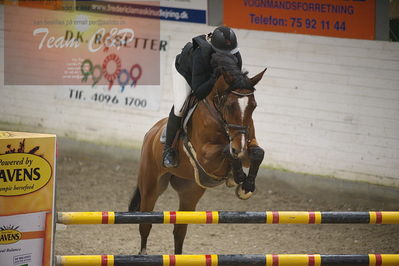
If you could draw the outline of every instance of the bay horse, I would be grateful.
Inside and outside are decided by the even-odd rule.
[[[198,202],[207,188],[216,186],[224,182],[229,186],[238,184],[236,192],[239,198],[246,199],[250,197],[255,189],[255,178],[264,156],[264,150],[259,147],[255,137],[255,130],[252,118],[252,114],[256,106],[254,94],[256,84],[261,80],[266,69],[250,79],[236,65],[221,61],[217,63],[221,68],[220,74],[208,96],[204,100],[199,101],[186,130],[186,145],[180,140],[177,145],[180,163],[177,168],[165,168],[162,164],[163,145],[160,140],[163,131],[167,123],[167,118],[158,121],[145,135],[142,147],[137,186],[129,206],[129,211],[152,212],[158,198],[166,189],[169,183],[179,195],[179,211],[194,211]],[[174,236],[174,254],[181,254],[187,230],[187,224],[175,224],[173,232]],[[140,224],[141,246],[139,254],[147,254],[147,240],[153,224]],[[243,170],[243,166],[249,168],[247,176]]]

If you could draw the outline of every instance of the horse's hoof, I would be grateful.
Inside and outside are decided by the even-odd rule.
[[[246,194],[244,189],[243,189],[241,184],[236,187],[236,195],[239,199],[243,200],[247,200],[248,199],[252,196],[253,192],[250,191],[247,193]]]
[[[226,181],[226,186],[230,188],[233,187],[237,186],[239,184],[237,184],[232,176],[229,176]]]
[[[147,255],[147,253],[146,249],[142,249],[139,253],[139,255]]]

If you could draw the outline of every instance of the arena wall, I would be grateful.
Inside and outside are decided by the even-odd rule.
[[[245,68],[253,76],[267,67],[265,77],[257,86],[256,97],[258,105],[254,115],[257,137],[261,145],[267,151],[263,166],[292,171],[340,178],[399,187],[399,45],[383,41],[369,41],[243,30],[236,30]],[[196,35],[210,32],[214,28],[204,25],[161,21],[161,39],[167,41],[166,51],[161,51],[161,76],[162,95],[159,109],[154,111],[114,108],[110,106],[91,106],[61,99],[57,95],[62,86],[0,86],[0,123],[7,129],[27,129],[38,132],[46,132],[81,140],[114,145],[124,145],[138,148],[147,130],[158,120],[167,115],[172,104],[171,75],[170,67],[175,56],[187,41]],[[4,25],[1,21],[1,55],[4,59]],[[4,64],[0,65],[0,84],[4,84]]]

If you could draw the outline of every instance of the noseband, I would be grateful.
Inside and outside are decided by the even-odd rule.
[[[254,94],[254,90],[248,93],[240,93],[232,89],[232,86],[230,86],[223,95],[219,95],[219,93],[216,94],[213,99],[213,103],[214,109],[211,108],[206,98],[203,100],[208,109],[213,116],[217,120],[218,120],[223,127],[226,135],[230,142],[237,134],[244,134],[246,139],[247,142],[248,140],[248,126],[243,126],[241,125],[228,123],[225,119],[221,110],[228,94],[232,93],[233,94],[239,96],[239,98],[244,97],[250,96]],[[229,133],[231,129],[236,130],[237,130],[237,132],[235,136],[231,137]]]

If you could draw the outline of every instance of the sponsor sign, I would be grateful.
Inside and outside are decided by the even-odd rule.
[[[55,168],[55,135],[0,131],[0,265],[9,265],[50,266],[52,262],[54,208]]]
[[[14,5],[37,8],[50,9],[56,10],[57,9],[61,9],[65,3],[65,1],[61,0],[2,0],[1,2],[0,0],[0,4],[13,5]]]
[[[239,28],[258,30],[282,32],[318,35],[348,38],[367,39],[374,39],[375,25],[375,0],[231,0],[229,1],[224,1],[224,23],[229,26]]]
[[[12,6],[5,6],[5,85],[84,85],[90,80],[94,80],[95,84],[112,86],[122,74],[128,74],[122,81],[144,85],[159,85],[160,77],[160,63],[159,53],[161,45],[159,39],[159,21],[145,18],[114,16],[106,14],[81,11],[72,12],[47,10]],[[92,4],[87,2],[79,1],[79,9],[92,9]],[[21,52],[25,56],[20,56]]]
[[[0,196],[15,196],[28,194],[36,191],[42,188],[50,181],[52,174],[52,169],[50,164],[46,160],[39,156],[30,154],[16,153],[0,155],[0,181],[2,185],[0,192]]]
[[[204,24],[207,23],[207,0],[161,0],[160,5],[161,5],[160,9],[161,13],[160,14],[160,18],[164,20],[170,20],[184,22],[189,22],[200,23]]]
[[[182,1],[176,0],[166,0],[158,1],[159,5],[157,8],[153,7],[154,2],[143,2],[139,1],[135,2],[123,1],[118,2],[110,1],[102,1],[90,1],[89,7],[86,11],[94,12],[98,12],[110,14],[115,14],[129,16],[143,17],[156,19],[177,21],[181,22],[206,23],[207,13],[207,0],[186,0]],[[77,1],[77,9],[80,6],[79,1]]]
[[[36,8],[51,9],[55,10],[60,9],[62,8],[64,3],[62,2],[67,2],[68,0],[67,1],[61,0],[41,0],[37,1],[31,0],[19,0],[17,1],[19,6],[31,7]]]
[[[4,11],[5,28],[4,77],[5,85],[57,85],[56,98],[85,104],[96,103],[106,103],[110,106],[154,110],[159,109],[161,93],[160,78],[160,52],[165,51],[167,42],[160,39],[159,6],[152,2],[126,3],[108,3],[100,1],[76,1],[76,11],[52,10],[14,6],[5,6]],[[155,13],[158,19],[152,19]],[[137,7],[146,7],[141,10]]]

